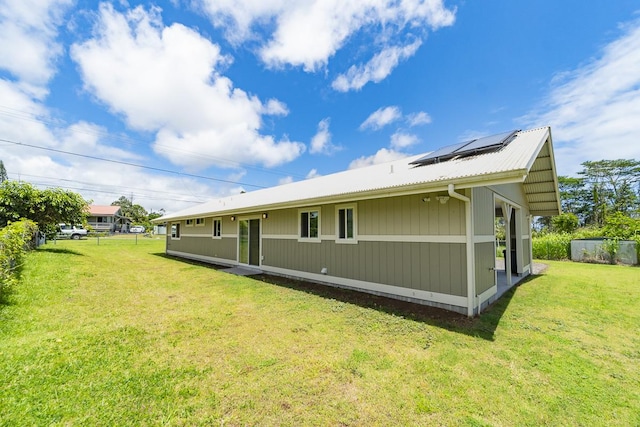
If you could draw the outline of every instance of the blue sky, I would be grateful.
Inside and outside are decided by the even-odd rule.
[[[622,158],[640,159],[640,7],[639,1],[549,1],[341,0],[176,0],[155,2],[66,0],[0,0],[0,156],[11,178],[30,182],[40,187],[55,186],[74,190],[97,204],[109,204],[123,194],[150,210],[174,211],[214,198],[427,152],[468,138],[551,124],[559,175],[575,175],[583,161]]]

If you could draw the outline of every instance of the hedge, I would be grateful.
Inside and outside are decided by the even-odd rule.
[[[21,220],[10,224],[0,230],[0,298],[4,297],[9,288],[17,282],[24,260],[25,253],[32,247],[33,238],[37,230],[37,226],[33,221],[27,220]]]

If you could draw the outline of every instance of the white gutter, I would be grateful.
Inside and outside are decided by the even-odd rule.
[[[454,191],[454,184],[448,184],[448,192],[449,196],[465,202],[466,234],[466,247],[467,269],[467,286],[468,302],[467,313],[468,317],[473,317],[475,306],[475,278],[473,238],[473,226],[471,206],[471,199],[461,194]]]

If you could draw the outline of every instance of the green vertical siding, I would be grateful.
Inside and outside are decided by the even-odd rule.
[[[298,235],[298,226],[297,209],[278,209],[280,210],[268,211],[268,218],[262,222],[262,234],[285,235]]]
[[[223,259],[233,261],[237,260],[237,238],[231,238],[214,239],[207,237],[183,237],[178,240],[174,240],[169,237],[167,239],[167,250],[182,252],[198,255]]]
[[[476,291],[478,295],[490,288],[495,284],[495,272],[491,269],[495,267],[495,249],[493,241],[488,243],[477,243],[474,245],[475,249],[475,269]]]
[[[226,217],[222,217],[221,232],[223,234],[230,234],[237,235],[238,231],[237,227],[237,221],[231,221],[231,217],[229,216],[224,216]],[[213,220],[213,218],[211,218],[211,223]]]
[[[393,197],[381,199],[367,200],[358,202],[358,229],[359,235],[465,235],[464,202],[451,198],[447,203],[442,204],[435,199],[436,193],[429,195],[431,199],[428,203],[421,200],[427,195],[417,195]]]
[[[212,228],[213,220],[212,218],[204,218],[204,225],[195,225],[195,217],[194,220],[194,224],[190,226],[186,226],[186,222],[181,220],[181,234],[188,234],[207,235],[211,236],[212,232]]]
[[[321,219],[321,236],[328,238],[318,243],[298,241],[298,222],[299,208],[268,210],[268,218],[262,221],[262,265],[297,271],[320,273],[321,269],[326,267],[330,276],[466,297],[466,252],[464,243],[406,242],[393,241],[393,236],[465,236],[465,205],[459,200],[451,198],[444,205],[435,199],[436,193],[358,201],[350,204],[356,206],[358,242],[354,244],[336,243],[332,238],[335,234],[336,204],[320,205]],[[170,250],[236,261],[237,257],[237,238],[216,239],[201,237],[188,237],[183,234],[196,234],[196,230],[211,235],[213,218],[207,218],[204,227],[185,227],[182,220],[181,229],[183,236],[180,240],[167,239],[167,246]],[[237,223],[223,216],[222,235],[237,235]],[[432,198],[428,203],[421,200],[426,196]]]
[[[285,239],[264,239],[263,244],[263,265],[314,273],[319,273],[323,267],[327,268],[330,276],[352,279],[461,296],[466,296],[466,253],[464,244],[442,243],[427,243],[375,242],[361,241],[356,244],[338,244],[332,241],[324,241],[320,243],[300,243],[295,240]]]
[[[495,230],[494,217],[495,205],[492,191],[484,187],[473,189],[472,196],[473,215],[474,225],[474,235],[495,235]]]

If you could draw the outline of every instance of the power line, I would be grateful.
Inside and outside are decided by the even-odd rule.
[[[78,184],[82,185],[95,186],[99,188],[113,188],[113,191],[109,191],[87,188],[86,191],[100,192],[110,194],[118,194],[123,195],[127,192],[131,192],[131,190],[149,191],[149,189],[100,183],[90,182],[61,178],[47,176],[43,176],[23,173],[19,173],[7,171],[8,174],[20,177],[22,176],[52,180],[56,182],[60,181]],[[159,190],[152,190],[154,194],[162,194],[174,197],[182,197],[186,194],[179,193],[175,193]],[[192,194],[195,198],[202,199],[197,202],[203,202],[211,198],[208,196],[200,196]],[[136,197],[145,198],[152,198],[152,196],[148,196],[145,194],[139,193],[135,193]],[[41,185],[51,186],[48,183],[38,183]],[[72,187],[68,187],[60,186],[60,187],[72,189]]]
[[[162,172],[183,176],[231,184],[240,185],[257,188],[266,188],[266,187],[254,184],[243,183],[241,182],[209,177],[174,171],[150,166],[140,165],[132,163],[87,155],[61,150],[18,142],[0,138],[0,141],[21,146],[29,147],[53,152],[102,161],[123,165],[135,167]]]
[[[121,195],[121,193],[112,191],[100,190],[86,188],[67,186],[59,186],[54,184],[38,182],[32,182],[32,184],[41,186],[49,188],[62,188],[72,190],[85,191],[90,192],[103,193],[108,194]],[[162,198],[150,196],[142,194],[136,194],[136,197],[147,200],[155,200],[166,201],[166,198]],[[177,199],[173,199],[173,201],[189,203],[203,203],[205,200],[195,200]]]
[[[306,178],[305,176],[291,173],[286,171],[268,169],[257,166],[248,165],[237,161],[232,160],[179,149],[165,145],[156,143],[156,146],[168,151],[186,154],[192,157],[203,158],[238,166],[247,169],[257,170],[265,173],[283,176],[291,176],[299,178]],[[60,121],[57,122],[44,120],[38,117],[33,113],[27,111],[23,111],[9,107],[0,105],[0,114],[8,116],[16,119],[25,120],[50,126],[54,126],[61,127],[62,122],[69,131],[69,126],[68,122]],[[114,135],[108,132],[102,132],[95,130],[90,131],[85,129],[73,129],[72,132],[83,133],[89,135],[100,136],[109,138],[119,140],[129,145],[134,145],[140,142],[148,142],[141,139],[128,136],[120,136]]]

